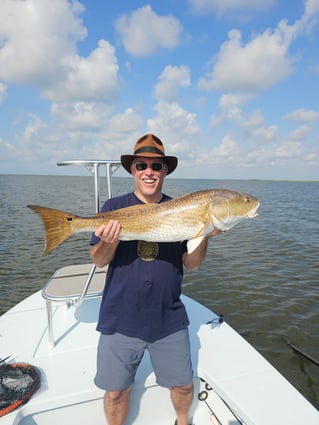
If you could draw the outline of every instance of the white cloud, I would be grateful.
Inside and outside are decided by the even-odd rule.
[[[164,142],[167,153],[183,156],[187,156],[191,153],[194,153],[194,140],[199,140],[200,136],[200,130],[196,118],[196,114],[189,112],[184,109],[177,103],[159,102],[154,106],[157,113],[153,118],[147,120],[147,123],[149,130],[159,136]]]
[[[267,126],[261,126],[255,129],[251,132],[251,136],[254,140],[258,142],[263,141],[273,141],[277,139],[278,127],[275,125],[271,125]]]
[[[51,112],[52,116],[59,124],[60,128],[64,128],[66,130],[76,130],[80,131],[99,130],[109,120],[109,116],[111,112],[111,108],[105,104],[96,102],[53,102],[51,106]]]
[[[25,140],[29,140],[33,138],[38,134],[40,130],[47,127],[46,125],[38,116],[34,115],[33,115],[27,125],[24,131],[24,138]]]
[[[246,166],[250,166],[263,167],[266,165],[267,169],[274,167],[282,166],[286,166],[288,163],[293,164],[300,164],[304,158],[302,155],[304,154],[300,142],[296,141],[286,141],[278,145],[274,143],[265,145],[261,145],[256,149],[249,151],[245,157],[245,161],[242,163]]]
[[[13,145],[0,137],[0,158],[13,159],[17,159],[15,155],[15,149]]]
[[[7,85],[0,82],[0,104],[1,104],[5,97],[7,92]]]
[[[192,136],[200,131],[196,121],[196,114],[189,112],[184,109],[176,103],[160,102],[155,105],[155,109],[157,113],[154,119],[148,119],[148,124],[149,128],[153,130],[157,133],[161,131],[167,131],[180,135],[188,136]]]
[[[135,110],[131,108],[127,108],[124,112],[117,114],[110,119],[109,129],[112,134],[117,134],[117,133],[121,134],[122,140],[125,133],[128,135],[133,133],[134,134],[143,123],[143,119],[141,115],[138,114]]]
[[[64,59],[63,64],[64,71],[59,81],[54,81],[53,86],[43,90],[44,96],[52,100],[87,101],[106,101],[114,101],[114,96],[119,88],[118,73],[118,65],[114,47],[108,42],[104,40],[100,40],[97,48],[93,50],[89,56],[85,58],[75,55],[69,56]]]
[[[242,119],[242,114],[241,107],[248,99],[248,97],[243,95],[233,94],[225,94],[227,95],[222,95],[219,101],[219,106],[223,117],[226,118],[237,121],[241,121]]]
[[[114,158],[118,158],[121,152],[121,147],[125,147],[125,141],[133,135],[138,135],[138,131],[143,122],[143,118],[132,108],[128,108],[123,112],[112,115],[112,108],[106,104],[102,103],[77,102],[71,103],[66,102],[64,103],[54,103],[52,106],[52,114],[59,123],[60,130],[65,133],[67,138],[74,134],[78,141],[79,148],[91,158],[94,154],[98,157],[105,157],[106,153]],[[77,137],[80,132],[81,137]]]
[[[313,165],[317,167],[319,166],[319,151],[318,149],[315,151],[310,153],[305,156],[306,161],[310,164],[308,165]]]
[[[257,35],[246,43],[243,41],[241,32],[235,28],[228,32],[228,40],[223,43],[214,59],[214,68],[208,76],[199,79],[198,87],[203,90],[218,90],[229,94],[243,94],[252,96],[268,89],[281,80],[289,76],[293,71],[294,57],[290,56],[289,50],[295,38],[302,33],[309,32],[318,21],[319,17],[319,0],[306,0],[304,15],[292,25],[288,25],[286,20],[281,20],[275,29],[267,29],[262,33]],[[251,0],[243,1],[231,0],[227,1],[209,0],[192,0],[199,6],[216,8],[216,10],[223,7],[230,10],[235,7],[244,8],[254,7],[258,10],[258,5],[267,5],[263,2]]]
[[[105,121],[104,119],[103,127],[96,134],[95,141],[86,145],[85,148],[87,151],[86,157],[90,157],[94,156],[98,158],[119,159],[120,155],[124,153],[131,153],[135,142],[140,136],[140,129],[144,122],[143,117],[138,112],[131,108],[127,108],[127,109],[114,115],[109,115]]]
[[[105,40],[100,40],[97,47],[86,57],[82,57],[77,54],[77,43],[87,37],[87,31],[79,17],[85,8],[77,1],[71,2],[64,0],[34,0],[22,1],[2,0],[0,19],[0,80],[7,83],[20,84],[31,84],[39,88],[42,92],[42,96],[55,101],[108,101],[114,98],[119,85],[118,78],[118,66],[114,47]]]
[[[264,124],[265,120],[263,113],[259,110],[254,110],[256,111],[253,111],[250,117],[246,118],[242,124],[243,126],[248,127],[255,127]]]
[[[286,119],[298,121],[305,122],[319,121],[319,111],[312,110],[298,109],[287,114],[283,117]]]
[[[202,166],[207,167],[207,164],[213,165],[218,167],[226,164],[230,164],[234,163],[239,166],[240,162],[240,147],[234,139],[231,134],[227,133],[222,139],[219,145],[212,147],[214,148],[209,148],[210,142],[208,141],[206,149],[202,149],[200,153],[198,153],[196,157],[195,162],[197,166]],[[210,143],[215,143],[214,141]]]
[[[317,0],[305,0],[305,9],[304,14],[298,22],[297,20],[296,26],[297,24],[300,31],[305,31],[306,33],[312,30],[313,26],[317,24],[318,23],[319,5],[319,1]]]
[[[221,111],[220,116],[212,115],[210,119],[210,123],[211,129],[219,125],[227,119],[239,123],[243,123],[244,118],[242,110],[242,105],[246,103],[251,97],[246,95],[240,94],[225,94],[220,97],[218,105]]]
[[[223,139],[220,145],[212,150],[211,152],[211,156],[215,159],[215,162],[220,162],[218,161],[223,160],[223,162],[231,162],[235,160],[238,158],[239,153],[240,155],[240,150],[238,145],[235,140],[234,140],[230,134],[226,134]]]
[[[150,5],[147,5],[134,11],[129,15],[122,15],[116,22],[116,29],[121,38],[124,47],[128,53],[134,56],[146,56],[154,53],[159,49],[172,49],[178,46],[181,40],[182,31],[182,27],[178,19],[171,16],[159,16],[153,11]]]
[[[300,158],[301,153],[302,155],[302,150],[300,142],[294,141],[288,141],[277,147],[274,153],[275,157],[278,158],[284,158],[289,159]]]
[[[276,0],[215,0],[189,0],[189,3],[193,12],[197,14],[206,14],[212,12],[220,15],[228,13],[239,12],[258,12],[265,11],[271,8],[276,2]]]
[[[28,159],[46,161],[53,163],[63,160],[72,159],[82,159],[99,158],[118,159],[121,153],[132,149],[133,142],[138,138],[143,119],[137,112],[130,108],[121,113],[113,115],[110,107],[101,103],[92,104],[83,102],[73,103],[53,103],[52,108],[52,115],[54,119],[50,124],[44,124],[37,115],[31,116],[24,130],[11,145],[0,142],[0,147],[10,156],[18,160]]]
[[[210,118],[209,125],[211,130],[217,129],[216,128],[220,125],[221,125],[224,119],[221,115],[217,116],[217,115],[212,114]]]
[[[223,43],[217,56],[217,61],[211,75],[207,78],[201,78],[199,81],[199,88],[206,90],[214,89],[223,91],[227,93],[255,94],[270,87],[282,79],[288,76],[292,71],[291,59],[288,54],[288,49],[295,32],[294,28],[289,26],[282,20],[274,32],[268,29],[261,34],[257,36],[245,45],[243,44],[241,34],[239,30],[231,30],[228,34],[229,40]]]
[[[267,164],[268,167],[270,162],[271,163],[273,157],[273,153],[270,149],[266,149],[263,145],[262,147],[258,147],[257,149],[252,150],[246,154],[245,160],[245,164],[256,165],[254,166]]]
[[[165,68],[158,78],[159,80],[155,87],[155,97],[159,100],[161,100],[169,102],[176,101],[179,87],[186,87],[186,88],[190,86],[190,68],[184,65],[178,66],[166,66]]]
[[[293,141],[300,141],[305,140],[312,130],[311,126],[307,125],[302,125],[296,129],[288,134],[287,137],[288,140]]]
[[[21,83],[45,84],[45,80],[56,75],[61,59],[75,52],[75,43],[85,38],[87,32],[78,16],[83,10],[78,2],[70,3],[66,0],[33,0],[23,1],[1,0],[0,27],[0,79],[6,82]]]

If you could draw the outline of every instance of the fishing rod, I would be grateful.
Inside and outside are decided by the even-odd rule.
[[[222,425],[222,424],[218,418],[210,405],[208,404],[207,400],[208,396],[208,392],[206,390],[202,390],[198,395],[198,399],[201,401],[203,401],[206,405],[210,413],[210,421],[215,425]]]
[[[205,384],[205,390],[200,391],[198,394],[198,398],[199,400],[204,402],[206,405],[210,413],[210,421],[215,425],[222,425],[222,422],[219,420],[212,407],[207,401],[208,395],[209,395],[209,391],[213,391],[213,387],[207,382],[202,378],[199,379]],[[243,423],[239,416],[237,414],[224,399],[215,391],[215,393],[218,397],[224,404],[227,407],[239,424],[243,425]]]
[[[294,352],[302,356],[308,360],[310,361],[317,366],[319,366],[319,361],[315,359],[297,347],[289,342],[290,341],[285,341],[288,346],[291,347]]]
[[[4,365],[5,363],[11,356],[11,355],[8,356],[2,359],[0,359],[0,366],[3,362]]]
[[[200,391],[198,394],[198,398],[199,400],[204,402],[206,405],[210,413],[210,421],[215,425],[222,425],[222,424],[207,401],[208,396],[208,392],[213,390],[213,387],[207,382],[202,378],[199,380],[205,384],[205,390]],[[243,423],[239,416],[237,414],[223,398],[215,391],[215,392],[218,397],[224,404],[227,407],[234,417],[238,422],[238,423],[242,425]],[[225,321],[223,313],[219,313],[216,317],[207,322],[206,321],[206,325],[216,323],[221,324]]]

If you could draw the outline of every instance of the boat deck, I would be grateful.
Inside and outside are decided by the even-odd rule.
[[[40,290],[0,317],[0,345],[2,358],[11,355],[10,362],[26,362],[37,366],[41,373],[41,388],[25,405],[1,418],[1,425],[55,425],[60,422],[81,425],[90,422],[99,425],[106,424],[103,412],[103,393],[94,384],[96,350],[99,334],[95,330],[100,301],[100,297],[91,297],[84,300],[79,307],[66,301],[68,294],[64,294],[63,301],[51,301],[55,346],[49,344],[49,339],[46,302]],[[191,323],[190,329],[195,376],[194,381],[196,390],[193,406],[193,421],[195,425],[211,424],[211,409],[223,425],[234,425],[242,423],[250,425],[289,424],[319,425],[319,412],[309,403],[257,352],[226,323],[206,323],[219,317],[206,308],[187,297],[183,297]],[[133,386],[131,409],[126,424],[174,425],[175,416],[169,398],[168,390],[157,386],[148,355],[145,355]],[[59,280],[64,289],[75,279],[74,275],[83,280],[83,270],[89,269],[90,264],[60,269],[53,277],[59,275]],[[206,390],[207,401],[199,401],[196,395]],[[237,419],[228,406],[237,414]]]

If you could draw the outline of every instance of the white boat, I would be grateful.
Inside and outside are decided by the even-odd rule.
[[[35,366],[40,375],[41,386],[26,403],[1,417],[0,425],[54,425],[61,424],[80,425],[90,423],[97,425],[106,424],[103,409],[103,392],[93,384],[96,364],[96,351],[99,333],[95,330],[106,270],[96,268],[90,264],[66,266],[56,271],[42,289],[21,302],[0,317],[0,358],[11,356],[7,363],[24,362]],[[190,298],[182,296],[189,316],[194,374],[195,395],[192,407],[192,424],[197,425],[215,424],[222,425],[244,424],[249,425],[319,425],[319,412],[290,383],[243,338],[216,314]],[[126,425],[174,425],[175,415],[171,404],[168,390],[157,385],[147,353],[141,363],[132,392],[131,406]],[[120,165],[118,161],[66,161],[58,165],[84,165],[92,171],[95,183],[95,210],[99,211],[99,166],[106,166],[108,192],[110,197],[112,174]]]

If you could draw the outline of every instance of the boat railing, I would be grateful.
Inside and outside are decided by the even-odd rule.
[[[83,166],[93,175],[94,179],[95,203],[95,212],[98,213],[100,209],[100,189],[99,182],[100,168],[101,166],[105,167],[106,174],[107,194],[108,198],[112,198],[112,177],[115,172],[121,165],[120,160],[71,160],[67,161],[61,161],[57,163],[58,166],[62,166],[77,165]]]
[[[63,290],[60,294],[57,288],[57,279],[52,277],[42,291],[42,297],[46,300],[48,321],[49,346],[53,348],[55,344],[54,341],[53,325],[52,302],[67,302],[76,306],[78,308],[86,297],[100,296],[103,290],[102,286],[96,291],[89,292],[89,289],[95,275],[96,267],[93,263],[88,272],[86,280],[80,292],[74,292],[74,287],[70,287],[70,291],[64,286]],[[69,161],[62,161],[57,163],[58,166],[80,165],[85,167],[94,177],[95,207],[95,211],[97,214],[100,210],[100,184],[99,180],[101,167],[105,168],[107,195],[108,199],[112,197],[112,177],[115,172],[121,165],[120,161],[116,160],[71,160]]]

